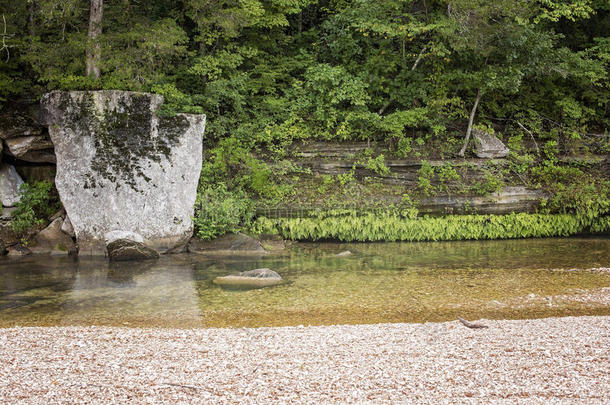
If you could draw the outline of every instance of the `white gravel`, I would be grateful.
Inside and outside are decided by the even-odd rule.
[[[265,403],[507,403],[560,403],[593,404],[610,403],[610,317],[599,316],[509,321],[482,321],[489,329],[469,329],[456,322],[437,323],[243,329],[139,329],[98,327],[0,328],[0,403]]]

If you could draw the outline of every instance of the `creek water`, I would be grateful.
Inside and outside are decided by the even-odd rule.
[[[395,322],[419,322],[453,320],[459,315],[465,318],[511,319],[574,315],[610,315],[610,238],[567,238],[497,241],[409,243],[339,244],[331,243],[295,244],[280,252],[259,256],[211,256],[184,254],[164,256],[159,261],[111,263],[104,259],[44,257],[0,258],[0,326],[102,325],[144,327],[245,327]],[[251,290],[226,290],[211,282],[215,277],[262,267],[270,268],[281,274],[287,283],[278,286]],[[351,255],[335,256],[346,249]]]

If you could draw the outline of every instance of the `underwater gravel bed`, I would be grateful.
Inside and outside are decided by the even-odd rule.
[[[239,329],[141,329],[101,327],[0,328],[0,403],[177,403],[376,403],[607,403],[610,388],[610,317],[567,317],[513,321],[482,321],[488,329],[469,329],[457,322],[414,324],[391,324]]]

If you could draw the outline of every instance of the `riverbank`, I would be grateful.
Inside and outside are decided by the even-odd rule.
[[[513,321],[482,321],[488,329],[468,329],[456,321],[441,323],[235,329],[139,329],[96,327],[16,328],[0,329],[0,403],[120,402],[141,403],[149,402],[234,403],[297,402],[301,403],[356,402],[394,403],[398,402],[541,403],[604,403],[610,390],[610,317],[568,317]]]

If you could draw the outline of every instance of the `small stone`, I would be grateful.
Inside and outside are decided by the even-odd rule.
[[[127,239],[118,239],[111,242],[107,245],[107,249],[110,260],[115,261],[147,260],[155,259],[159,259],[159,254],[157,251],[146,246],[142,243]]]
[[[19,189],[23,181],[17,172],[14,166],[3,163],[0,166],[0,199],[3,206],[8,207],[14,206],[20,201],[19,193]]]

